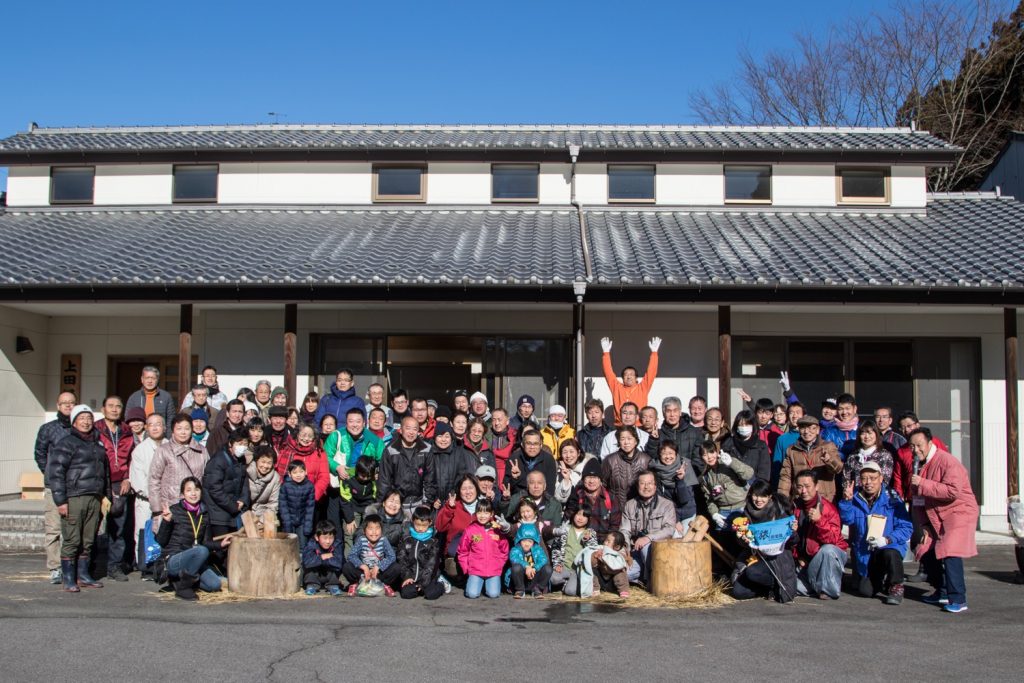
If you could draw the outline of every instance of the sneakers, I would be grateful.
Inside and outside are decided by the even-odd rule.
[[[107,574],[108,579],[120,582],[128,582],[129,578],[120,567],[113,567],[108,569]]]
[[[385,584],[384,589],[384,593],[386,597],[394,597],[395,595],[395,591],[389,586]]]
[[[440,576],[438,580],[443,585],[445,594],[450,594],[452,590],[452,585],[444,576]]]
[[[355,597],[357,590],[357,583],[353,582],[349,586],[347,590],[347,595],[350,597]]]
[[[942,609],[946,612],[956,614],[963,612],[968,611],[968,605],[965,603],[951,603],[944,605]]]
[[[518,600],[524,598],[525,593],[522,591],[516,591],[513,597]]]
[[[922,600],[925,604],[941,606],[948,605],[949,601],[947,596],[942,590],[935,590],[934,592],[923,597]]]
[[[328,591],[330,595],[335,597],[342,596],[343,592],[340,586],[336,585],[328,585]]]
[[[891,587],[885,600],[885,604],[890,605],[898,605],[902,603],[904,595],[904,588],[903,584],[893,584]]]
[[[315,596],[318,592],[318,586],[311,584],[306,586],[305,593],[308,596]]]
[[[536,589],[532,590],[531,594],[534,599],[538,599],[542,598],[542,593],[539,589]]]
[[[62,580],[62,573],[60,568],[56,568],[51,570],[50,571],[49,580],[50,584],[57,585],[61,584]]]

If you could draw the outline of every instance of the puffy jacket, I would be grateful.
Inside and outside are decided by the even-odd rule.
[[[777,440],[783,433],[782,429],[774,422],[770,422],[765,427],[756,428],[756,435],[766,446],[770,454],[774,450]]]
[[[866,538],[869,516],[878,515],[886,517],[884,536],[890,542],[882,548],[890,548],[896,550],[901,556],[906,554],[908,542],[913,532],[913,524],[902,500],[896,495],[883,488],[872,505],[867,501],[858,487],[852,500],[840,500],[838,506],[841,521],[849,527],[849,539],[857,574],[862,577],[868,576],[868,565],[872,551],[868,546]]]
[[[808,560],[816,555],[822,546],[832,544],[845,551],[849,546],[842,534],[841,528],[842,524],[838,510],[834,504],[819,495],[807,504],[799,498],[793,500],[793,510],[798,523],[799,542],[795,550],[796,558]],[[813,508],[817,508],[821,515],[817,522],[811,522],[806,513]]]
[[[362,414],[365,422],[366,414],[365,402],[357,396],[354,388],[343,391],[339,389],[332,383],[329,394],[320,400],[315,416],[315,424],[319,425],[325,415],[333,415],[336,419],[339,430],[345,428],[347,413],[354,408],[358,408]]]
[[[836,500],[836,474],[842,470],[843,466],[836,444],[819,439],[810,445],[799,439],[787,451],[780,473],[777,492],[791,499],[795,497],[795,476],[804,469],[814,470],[818,479],[818,490],[821,495],[830,500]]]
[[[713,515],[719,512],[721,508],[735,508],[741,505],[746,499],[747,483],[753,476],[753,469],[734,456],[729,465],[722,464],[721,459],[713,468],[706,465],[700,477],[700,484],[707,501],[708,511]]]
[[[108,470],[108,463],[105,450],[99,442],[95,431],[84,434],[74,428],[71,433],[59,441],[50,453],[47,466],[47,477],[55,505],[59,506],[67,503],[69,498],[80,496],[110,496],[110,484]]]
[[[500,576],[508,557],[509,551],[509,544],[507,538],[491,525],[486,528],[474,520],[465,530],[458,547],[457,555],[460,566],[466,575],[488,578]]]
[[[110,430],[105,420],[100,420],[95,427],[98,434],[100,443],[104,446],[108,459],[111,482],[117,484],[130,477],[130,469],[131,455],[135,445],[134,438],[131,430],[126,423],[122,422],[118,424],[114,432]]]
[[[595,456],[599,455],[602,443],[604,439],[611,430],[609,426],[603,422],[597,427],[592,426],[588,423],[577,432],[577,438],[584,453]]]
[[[799,434],[798,430],[794,430],[781,435],[776,441],[775,447],[772,453],[772,477],[771,482],[773,486],[777,488],[782,466],[788,449],[796,443],[799,439]]]
[[[628,547],[641,536],[647,536],[652,541],[659,541],[671,538],[675,530],[676,514],[675,507],[671,501],[656,494],[651,500],[645,502],[637,498],[627,501],[623,510],[620,530],[624,536]]]
[[[308,446],[302,446],[289,436],[279,453],[277,465],[277,470],[283,480],[287,478],[287,467],[291,461],[296,460],[303,462],[307,473],[307,478],[313,485],[316,500],[320,500],[326,493],[329,483],[329,471],[326,457],[317,440]]]
[[[648,454],[635,450],[632,458],[626,458],[624,453],[620,449],[606,458],[602,463],[602,481],[611,494],[619,510],[623,510],[629,494],[640,474],[649,468],[650,460]]]
[[[252,462],[246,468],[249,490],[251,509],[255,516],[262,517],[268,510],[277,514],[279,506],[279,495],[281,484],[281,478],[273,468],[265,475],[261,476],[257,470],[256,463]]]
[[[346,561],[356,566],[365,565],[369,567],[379,567],[381,571],[387,570],[396,560],[395,551],[388,539],[382,535],[375,543],[371,544],[365,535],[359,535],[346,557]]]
[[[315,503],[315,490],[311,481],[307,478],[301,484],[297,484],[289,477],[282,484],[279,493],[279,515],[281,523],[281,530],[287,533],[300,533],[307,538],[312,534]]]
[[[521,526],[517,532],[509,554],[509,567],[504,573],[504,582],[507,587],[511,582],[511,565],[517,565],[524,567],[532,567],[538,570],[549,564],[548,554],[540,540],[539,533],[531,526]],[[534,540],[529,553],[525,552],[519,542],[524,539]]]
[[[162,549],[162,557],[167,558],[198,545],[204,545],[213,551],[221,548],[220,542],[211,540],[210,529],[210,519],[205,507],[201,503],[198,515],[194,515],[185,509],[180,501],[170,505],[171,520],[161,523],[156,533],[156,538]]]
[[[492,431],[487,438],[490,448],[495,460],[494,465],[496,469],[497,477],[496,482],[500,483],[505,480],[505,474],[508,460],[515,449],[516,445],[515,440],[515,433],[511,427],[507,427],[505,431],[500,434]]]
[[[44,487],[49,487],[47,476],[47,463],[49,454],[60,440],[71,433],[70,417],[58,413],[57,418],[42,425],[38,430],[34,450],[34,457],[38,468],[44,475]]]
[[[223,449],[209,459],[205,468],[203,480],[203,501],[210,515],[211,524],[222,526],[232,525],[239,514],[250,507],[250,492],[244,457],[238,459]],[[237,507],[240,500],[243,504],[242,508]]]
[[[437,500],[444,502],[448,495],[454,492],[458,481],[464,474],[474,474],[477,468],[475,459],[469,451],[456,446],[451,445],[443,450],[434,445],[427,460],[424,479],[424,500],[430,504]]]
[[[566,520],[570,520],[585,502],[591,506],[592,515],[590,519],[590,527],[596,531],[601,539],[610,531],[618,530],[621,525],[621,511],[608,490],[603,485],[592,500],[588,495],[581,482],[573,490],[563,508],[563,516]]]
[[[656,378],[658,369],[658,353],[653,351],[650,355],[647,368],[642,379],[632,387],[626,387],[618,377],[614,371],[611,360],[611,354],[606,352],[602,357],[602,365],[603,373],[613,398],[615,425],[621,424],[620,411],[623,404],[627,402],[632,402],[641,407],[648,406],[648,394]]]
[[[340,486],[340,480],[338,476],[338,467],[346,468],[350,476],[354,476],[356,461],[363,456],[369,457],[379,462],[383,455],[385,448],[384,442],[369,430],[365,429],[358,437],[354,437],[343,427],[331,433],[324,444],[324,450],[330,473],[330,480],[331,486],[336,488]]]
[[[734,435],[727,439],[724,447],[731,455],[747,464],[754,472],[754,478],[769,482],[771,477],[771,456],[767,444],[753,433],[748,439],[742,439],[738,435]]]
[[[420,439],[410,449],[404,448],[400,437],[387,447],[381,461],[381,466],[378,479],[378,496],[381,501],[393,490],[399,491],[404,503],[414,503],[423,500],[426,483],[426,470],[432,446]]]
[[[553,495],[557,476],[557,465],[551,453],[542,448],[539,454],[531,459],[526,457],[521,449],[517,449],[513,454],[506,469],[505,482],[510,486],[512,493],[527,491],[527,476],[533,471],[539,471],[545,476],[546,491],[549,495]],[[512,477],[512,470],[513,462],[517,465],[520,473],[519,477]]]
[[[836,445],[837,448],[842,448],[847,441],[856,440],[857,436],[857,427],[851,430],[844,430],[834,424],[826,428],[822,426],[821,438]]]
[[[183,480],[190,476],[202,480],[209,457],[207,451],[196,443],[190,436],[188,444],[179,444],[172,439],[166,439],[157,449],[150,468],[149,479],[149,492],[150,506],[154,513],[158,513],[180,499],[181,494],[180,487]]]
[[[438,575],[441,550],[441,544],[436,531],[427,541],[420,541],[413,537],[407,531],[399,543],[396,560],[401,570],[402,581],[410,579],[418,586],[425,586],[437,580]]]
[[[177,407],[170,393],[161,388],[157,388],[153,403],[154,409],[153,413],[163,416],[165,420],[165,424],[169,429],[174,417],[178,412]],[[137,407],[145,409],[146,405],[146,398],[144,390],[141,388],[132,394],[125,403],[124,408],[125,412],[132,408]]]
[[[565,441],[574,438],[576,434],[575,429],[566,423],[556,432],[554,428],[547,424],[543,426],[540,433],[542,437],[544,446],[557,458],[560,444]]]
[[[480,443],[474,445],[469,439],[468,435],[463,438],[462,443],[455,443],[456,450],[462,451],[464,456],[469,459],[473,466],[471,473],[475,473],[476,469],[482,466],[486,465],[497,469],[497,465],[496,460],[485,437]]]
[[[305,570],[313,570],[326,567],[335,572],[341,572],[344,559],[342,546],[344,539],[336,537],[330,549],[325,552],[315,537],[309,539],[302,551],[302,565]],[[323,554],[330,554],[331,558],[323,559]]]

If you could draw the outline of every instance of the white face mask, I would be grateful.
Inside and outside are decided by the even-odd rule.
[[[564,426],[565,422],[563,421],[549,421],[549,425],[553,429],[557,431],[561,430]]]
[[[236,457],[242,457],[246,452],[248,448],[244,445],[240,444],[236,444],[233,448],[233,452]]]
[[[737,434],[741,437],[745,439],[751,436],[753,432],[753,426],[739,426],[736,430]]]

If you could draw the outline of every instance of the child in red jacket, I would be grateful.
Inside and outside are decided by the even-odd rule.
[[[501,595],[501,574],[508,557],[509,545],[494,517],[493,503],[488,499],[481,499],[476,503],[475,514],[476,520],[469,525],[463,534],[457,553],[459,563],[467,578],[465,597],[476,600],[484,589],[488,597],[494,599]]]

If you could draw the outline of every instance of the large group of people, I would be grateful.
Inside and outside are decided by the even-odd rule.
[[[58,396],[57,418],[40,427],[35,456],[46,484],[47,563],[51,581],[69,592],[101,586],[97,559],[105,556],[105,577],[120,582],[137,569],[143,578],[167,584],[184,600],[225,586],[226,553],[246,511],[260,525],[272,518],[299,541],[305,592],[356,595],[361,585],[377,584],[386,595],[435,600],[458,586],[467,597],[536,596],[556,590],[584,598],[605,590],[628,597],[632,585],[648,584],[652,545],[685,535],[698,515],[706,518],[721,549],[717,567],[738,599],[764,595],[786,603],[798,595],[838,600],[849,563],[852,592],[900,605],[906,580],[928,581],[935,590],[923,600],[954,613],[967,609],[963,559],[974,555],[978,507],[965,469],[913,414],[877,405],[871,418],[862,417],[852,394],[824,400],[818,416],[798,400],[783,372],[783,404],[739,392],[746,405],[732,417],[700,396],[648,405],[662,340],[654,337],[645,376],[630,366],[614,374],[610,339],[602,339],[603,367],[613,404],[591,399],[584,405],[585,425],[570,426],[566,407],[553,404],[542,417],[532,396],[522,395],[510,409],[491,405],[483,392],[456,391],[449,397],[421,397],[374,383],[360,396],[350,370],[340,370],[328,392],[295,397],[263,380],[230,398],[220,390],[215,367],[203,368],[201,380],[179,404],[160,387],[156,368],[144,368],[140,389],[127,399],[107,396],[99,419],[69,391]],[[780,552],[765,554],[752,543],[744,525],[790,519],[791,533]],[[903,576],[909,547],[921,568],[913,578]]]

